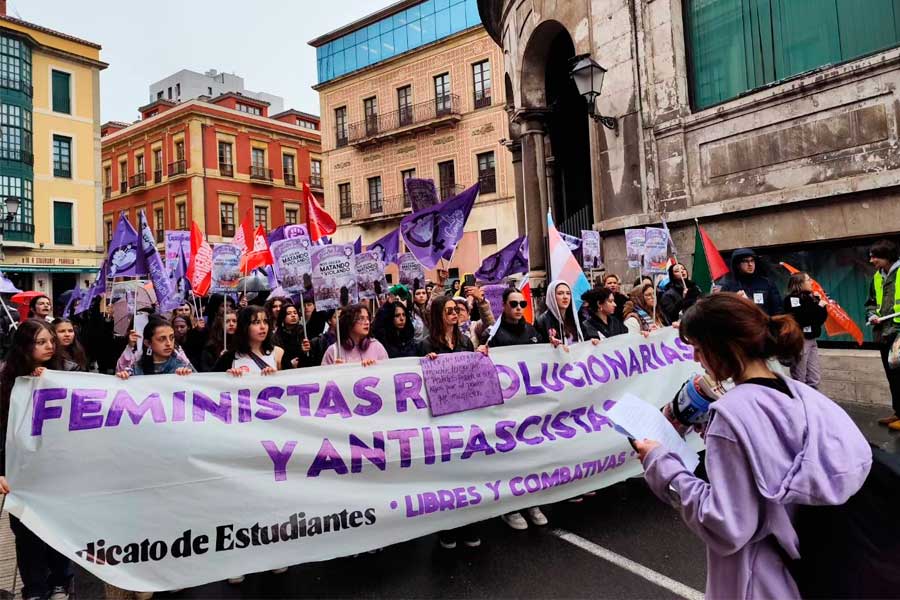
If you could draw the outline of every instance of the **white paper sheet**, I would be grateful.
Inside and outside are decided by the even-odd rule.
[[[681,437],[659,409],[631,394],[624,394],[617,401],[615,405],[606,412],[607,418],[611,420],[619,433],[636,440],[648,439],[661,443],[664,448],[677,454],[687,469],[693,472],[699,464],[698,454],[689,447],[685,440]]]

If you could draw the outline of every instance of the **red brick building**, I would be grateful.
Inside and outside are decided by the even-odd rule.
[[[321,144],[318,117],[293,110],[269,116],[268,103],[234,93],[225,93],[213,99],[201,98],[181,103],[160,99],[140,108],[142,119],[130,125],[114,122],[105,123],[101,128],[104,235],[108,244],[119,212],[125,210],[134,225],[141,209],[145,209],[150,226],[161,243],[165,229],[189,229],[192,221],[196,221],[212,243],[232,238],[239,221],[249,208],[253,208],[254,222],[270,230],[286,223],[304,222],[302,184],[307,182],[322,203]]]

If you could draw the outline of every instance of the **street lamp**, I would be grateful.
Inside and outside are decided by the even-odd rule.
[[[2,218],[0,218],[0,260],[5,260],[5,256],[3,252],[3,237],[7,224],[11,223],[15,220],[18,209],[19,209],[20,199],[14,196],[5,197]]]
[[[596,99],[601,93],[604,78],[607,70],[596,62],[588,55],[580,55],[573,59],[574,65],[571,70],[570,75],[576,84],[579,94],[583,96],[588,104],[590,117],[607,128],[616,131],[618,127],[617,118],[604,116],[596,112]]]

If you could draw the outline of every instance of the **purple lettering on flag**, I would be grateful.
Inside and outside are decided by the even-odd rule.
[[[500,405],[504,402],[496,369],[490,358],[478,352],[462,352],[440,355],[434,359],[424,358],[420,361],[430,408],[432,416],[441,416],[491,406]]]

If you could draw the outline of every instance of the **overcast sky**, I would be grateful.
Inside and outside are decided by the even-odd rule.
[[[244,78],[246,89],[285,97],[285,107],[319,114],[318,94],[310,87],[316,83],[315,50],[306,43],[311,39],[391,4],[396,0],[157,0],[151,3],[134,0],[8,0],[9,15],[98,43],[103,47],[100,58],[111,65],[101,73],[101,121],[116,120],[129,122],[139,118],[136,108],[149,102],[149,84],[185,68],[200,72],[212,69],[236,73]]]

